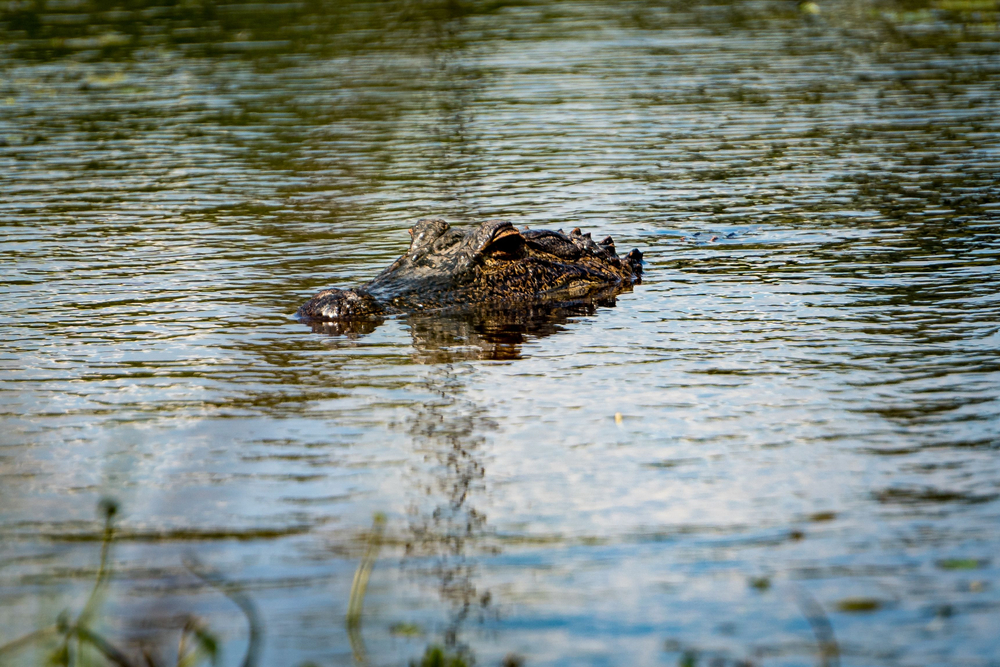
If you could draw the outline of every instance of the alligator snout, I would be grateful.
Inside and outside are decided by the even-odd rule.
[[[384,309],[371,295],[360,289],[354,289],[342,290],[334,288],[322,291],[301,307],[297,313],[299,317],[314,320],[334,321],[343,320],[365,320],[374,319],[384,314]]]

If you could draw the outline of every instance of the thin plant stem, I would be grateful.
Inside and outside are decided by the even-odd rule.
[[[77,627],[85,625],[95,611],[99,600],[99,592],[110,577],[109,557],[114,534],[113,520],[118,508],[117,503],[113,500],[105,499],[101,501],[100,506],[103,511],[105,520],[99,569],[95,583],[87,602],[78,617],[76,623]]]
[[[367,543],[365,552],[355,573],[350,594],[346,622],[348,636],[356,663],[363,665],[368,665],[367,652],[361,632],[361,622],[364,600],[370,576],[380,550],[385,524],[385,516],[379,512],[373,519],[373,527]]]
[[[348,627],[360,625],[365,595],[369,579],[380,549],[385,523],[385,517],[381,514],[377,514],[374,519],[373,528],[370,534],[364,555],[355,574],[351,589],[346,620]]]
[[[798,596],[799,604],[816,637],[820,654],[820,667],[839,667],[840,650],[831,623],[822,606],[806,590],[800,589]]]
[[[43,639],[48,635],[55,635],[59,633],[59,625],[52,625],[47,627],[37,630],[0,646],[0,656],[6,654],[13,653],[32,643]]]
[[[194,574],[221,592],[239,607],[248,620],[248,630],[249,634],[247,652],[242,663],[242,667],[256,667],[258,659],[263,632],[263,627],[253,601],[242,589],[239,585],[228,581],[219,573],[204,566],[191,555],[185,561],[185,566]]]

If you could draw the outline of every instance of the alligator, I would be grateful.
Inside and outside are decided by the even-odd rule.
[[[390,315],[435,311],[443,312],[487,305],[495,309],[547,303],[576,303],[608,298],[642,282],[642,254],[637,248],[620,258],[610,236],[597,243],[578,228],[567,234],[559,230],[519,230],[508,220],[489,220],[470,230],[455,229],[441,218],[420,219],[410,230],[411,242],[407,252],[367,284],[352,289],[324,289],[297,310],[299,319],[331,333],[368,333]]]

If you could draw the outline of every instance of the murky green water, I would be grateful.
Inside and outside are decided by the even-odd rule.
[[[0,7],[0,378],[0,646],[83,610],[97,575],[103,530],[94,509],[102,496],[121,502],[110,556],[113,578],[90,625],[139,664],[143,649],[161,664],[175,664],[181,628],[193,617],[221,642],[224,665],[242,663],[248,620],[235,603],[188,568],[216,571],[251,600],[260,616],[262,665],[404,665],[436,643],[492,666],[512,652],[530,665],[831,664],[858,665],[997,665],[1000,645],[1000,9],[986,0],[825,1],[800,7],[792,2],[308,2],[248,4],[6,0]],[[291,317],[298,305],[320,288],[366,282],[406,248],[413,219],[438,214],[458,224],[499,216],[537,227],[582,227],[646,254],[646,282],[610,307],[500,334],[434,316],[391,320],[367,337],[318,335]],[[345,627],[350,588],[378,512],[387,518],[358,628]],[[51,636],[0,650],[1,664],[43,664],[57,644]]]

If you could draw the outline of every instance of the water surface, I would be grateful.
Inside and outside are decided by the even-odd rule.
[[[97,574],[103,529],[94,507],[107,496],[121,503],[111,555],[113,577],[93,626],[132,656],[146,651],[173,665],[180,629],[192,615],[221,640],[224,665],[242,663],[248,622],[235,603],[190,570],[211,569],[242,589],[262,617],[261,665],[403,665],[436,643],[491,666],[512,652],[531,665],[832,664],[827,619],[844,665],[995,665],[1000,651],[1000,456],[1000,40],[995,2],[938,0],[789,2],[322,2],[239,4],[12,0],[0,7],[0,336],[0,646],[83,609]],[[501,216],[531,227],[579,227],[645,253],[645,284],[592,312],[567,312],[527,328],[496,332],[450,317],[397,318],[362,336],[323,336],[293,319],[295,308],[320,288],[366,282],[406,249],[413,220],[432,214],[461,225]],[[344,626],[352,581],[378,514],[386,520],[358,631]],[[39,641],[0,655],[2,664],[42,664],[54,645]]]

